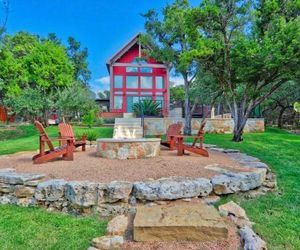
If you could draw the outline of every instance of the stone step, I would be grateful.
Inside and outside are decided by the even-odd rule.
[[[137,207],[137,211],[134,223],[134,240],[139,242],[156,241],[207,241],[219,239],[223,239],[228,237],[228,227],[217,211],[214,207],[199,203],[200,204],[178,204],[170,206],[166,205],[158,205],[151,207],[147,207],[143,206]]]
[[[141,125],[133,125],[129,124],[127,125],[119,124],[115,124],[114,128],[115,127],[128,128],[142,128]]]
[[[142,120],[138,119],[133,120],[129,119],[120,120],[122,119],[119,120],[115,120],[115,124],[121,124],[136,125],[141,125],[141,121]]]
[[[130,122],[134,122],[141,121],[141,118],[115,118],[115,122],[127,122],[125,121]]]

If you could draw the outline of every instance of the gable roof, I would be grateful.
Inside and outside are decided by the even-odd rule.
[[[108,69],[108,71],[110,71],[109,66],[113,63],[115,62],[127,52],[131,47],[137,43],[139,38],[141,34],[142,33],[138,33],[128,42],[117,52],[110,58],[109,59],[106,64]]]

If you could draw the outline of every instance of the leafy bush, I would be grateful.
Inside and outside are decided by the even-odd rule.
[[[105,123],[104,122],[103,118],[98,117],[98,118],[95,119],[94,125],[97,126],[101,126]]]
[[[103,119],[104,123],[105,124],[114,124],[115,122],[115,118],[105,118]]]
[[[59,112],[61,116],[65,118],[68,122],[80,119],[82,115],[87,113],[92,110],[100,109],[95,102],[95,99],[92,91],[84,86],[79,82],[73,82],[70,86],[57,93],[57,99],[55,105],[56,108]]]
[[[146,99],[144,100],[134,104],[133,107],[133,112],[138,116],[142,116],[140,115],[144,114],[144,116],[158,116],[161,112],[160,103],[156,102],[153,101],[149,99]]]
[[[75,137],[77,140],[81,140],[83,137],[87,137],[87,136],[89,132],[88,130],[85,131],[84,129],[84,131],[76,132]]]
[[[96,111],[94,110],[90,110],[88,113],[83,116],[82,120],[83,124],[89,127],[90,129],[93,126],[96,120]]]
[[[97,137],[97,133],[94,131],[90,130],[89,132],[88,130],[87,136],[87,140],[90,141],[96,141]]]

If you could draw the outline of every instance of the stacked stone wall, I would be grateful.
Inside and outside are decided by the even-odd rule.
[[[268,187],[274,187],[274,178],[270,178],[271,173],[267,165],[261,162],[256,158],[237,152],[231,154],[232,150],[226,150],[218,148],[213,148],[210,150],[217,150],[226,153],[233,159],[237,161],[249,170],[245,172],[234,173],[228,171],[215,176],[211,179],[203,178],[174,177],[152,180],[135,182],[119,181],[115,181],[108,183],[97,183],[86,181],[68,181],[60,179],[43,180],[44,175],[27,173],[18,173],[13,169],[2,169],[0,172],[0,204],[14,204],[22,206],[31,206],[42,207],[52,211],[60,211],[72,214],[97,214],[103,217],[111,217],[116,215],[128,213],[138,203],[143,203],[167,200],[174,200],[199,197],[206,197],[210,195],[221,195],[249,191],[263,186]]]

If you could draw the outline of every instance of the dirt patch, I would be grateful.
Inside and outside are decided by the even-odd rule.
[[[101,158],[96,156],[96,148],[88,148],[86,152],[76,151],[74,157],[74,161],[64,161],[60,159],[40,165],[34,165],[31,159],[35,152],[18,153],[13,155],[3,156],[0,157],[0,168],[14,168],[19,172],[29,172],[46,174],[47,179],[56,178],[68,180],[86,180],[98,182],[109,182],[115,180],[137,181],[151,179],[158,179],[164,177],[176,176],[197,177],[205,177],[209,178],[221,173],[213,169],[224,168],[233,171],[245,171],[246,169],[240,168],[238,163],[234,161],[225,154],[218,152],[211,152],[208,158],[193,154],[178,157],[175,151],[162,150],[159,156],[155,158],[132,160],[113,160]]]

